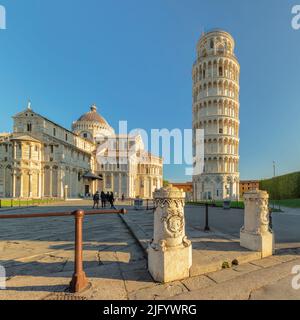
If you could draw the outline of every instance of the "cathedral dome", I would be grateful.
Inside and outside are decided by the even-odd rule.
[[[97,108],[96,105],[93,105],[90,111],[82,115],[77,121],[84,121],[93,122],[97,122],[104,125],[108,125],[108,124],[104,118],[97,112]]]
[[[90,107],[90,111],[82,115],[78,120],[74,122],[72,127],[74,132],[79,135],[90,140],[95,141],[100,137],[114,135],[114,130],[107,122],[97,111],[96,104]]]

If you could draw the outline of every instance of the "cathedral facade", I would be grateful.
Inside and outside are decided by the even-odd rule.
[[[62,198],[77,198],[93,194],[97,191],[114,192],[115,197],[136,198],[152,198],[152,192],[163,185],[163,163],[162,159],[144,150],[144,145],[140,135],[117,135],[114,130],[98,112],[96,106],[92,106],[90,111],[81,116],[77,121],[73,122],[71,131],[33,111],[29,103],[27,109],[13,116],[13,132],[0,134],[0,198],[41,198],[45,197]]]

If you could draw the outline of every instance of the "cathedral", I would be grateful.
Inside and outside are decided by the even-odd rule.
[[[94,104],[89,111],[72,124],[72,130],[69,130],[33,111],[29,102],[27,109],[13,116],[13,133],[0,133],[0,198],[41,198],[45,197],[60,198],[80,198],[89,196],[97,191],[112,192],[118,197],[133,198],[137,197],[144,198],[152,198],[152,194],[155,189],[162,187],[163,165],[162,159],[146,151],[140,135],[117,135],[114,130],[102,116],[97,112],[97,108]]]

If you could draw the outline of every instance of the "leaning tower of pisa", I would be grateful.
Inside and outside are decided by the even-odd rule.
[[[235,43],[233,37],[228,33],[222,30],[215,29],[202,35],[197,45],[197,58],[193,66],[192,76],[193,78],[193,123],[194,139],[193,143],[194,153],[196,148],[196,137],[201,131],[196,129],[204,129],[204,167],[202,172],[195,172],[193,178],[194,196],[194,200],[213,199],[217,200],[228,199],[238,199],[239,195],[239,81],[240,67],[234,52]]]

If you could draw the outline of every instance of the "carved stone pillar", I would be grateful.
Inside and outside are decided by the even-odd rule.
[[[185,197],[185,193],[170,185],[154,192],[154,203],[155,207],[154,218],[154,236],[152,241],[149,245],[148,252],[148,269],[155,281],[162,282],[168,282],[183,279],[189,277],[189,271],[192,265],[192,248],[191,241],[188,240],[185,234],[184,201]]]
[[[269,196],[266,191],[255,190],[244,194],[245,211],[244,220],[244,225],[240,233],[240,245],[248,249],[261,252],[262,258],[272,255],[274,251],[274,235],[272,231],[269,227],[269,217],[268,200]]]

